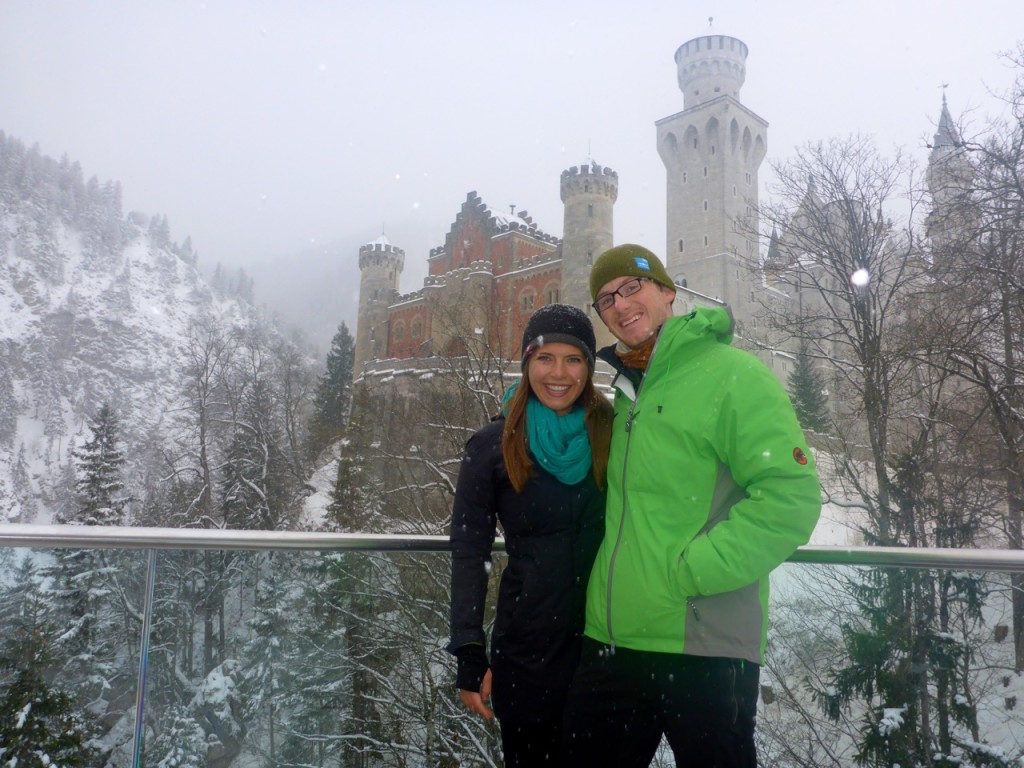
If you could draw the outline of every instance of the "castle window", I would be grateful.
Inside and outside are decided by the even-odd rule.
[[[737,196],[737,189],[736,185],[732,185],[732,196],[735,197]]]
[[[546,304],[554,304],[559,302],[560,298],[560,293],[557,285],[549,285],[546,289]]]
[[[411,330],[411,337],[414,339],[420,338],[423,334],[422,326],[422,322],[418,319],[413,322]]]
[[[594,214],[593,208],[593,204],[588,204],[588,217],[592,218]]]
[[[703,239],[703,243],[705,247],[707,247],[709,243],[709,241],[708,236],[705,235]]]
[[[688,176],[687,172],[684,171],[682,175],[682,184],[686,184],[688,180]]]
[[[519,297],[520,312],[526,314],[532,312],[535,306],[536,294],[532,288],[528,288],[523,290]]]
[[[395,342],[399,342],[403,340],[405,330],[404,323],[398,321],[394,328],[393,334],[393,338]]]
[[[752,178],[750,173],[749,172],[745,174],[745,179],[747,184],[749,185],[751,184],[751,180]]]
[[[695,138],[693,142],[694,149],[698,147],[698,140]],[[696,91],[697,95],[699,95],[699,91]]]
[[[707,200],[704,200],[703,203],[703,209],[704,211],[708,211],[709,205]]]
[[[684,241],[683,239],[679,239],[678,244],[678,250],[680,253],[684,252]]]
[[[715,155],[716,149],[715,145],[712,145],[711,148],[711,155]],[[716,90],[718,90],[717,87]]]
[[[708,175],[708,170],[707,166],[704,166],[703,171],[703,176],[706,178]]]
[[[593,251],[589,249],[586,253],[586,266],[592,266],[593,262]]]

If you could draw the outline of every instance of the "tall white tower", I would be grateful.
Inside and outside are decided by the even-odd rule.
[[[678,283],[727,302],[740,312],[749,302],[749,266],[758,260],[757,216],[758,194],[758,169],[767,151],[767,122],[740,103],[740,89],[744,81],[748,47],[738,39],[724,35],[707,35],[684,42],[675,53],[678,82],[684,97],[683,111],[657,121],[657,149],[667,170],[667,238],[665,254],[668,271]]]

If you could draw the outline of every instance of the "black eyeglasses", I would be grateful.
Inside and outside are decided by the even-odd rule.
[[[598,296],[592,306],[600,313],[610,308],[614,305],[616,295],[620,296],[625,299],[641,290],[643,281],[649,278],[635,278],[620,285],[618,289]]]

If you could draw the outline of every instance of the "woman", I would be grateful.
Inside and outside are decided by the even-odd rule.
[[[451,530],[452,556],[452,586],[451,641],[447,649],[458,658],[457,685],[466,708],[487,718],[498,715],[506,768],[557,764],[565,696],[579,657],[587,581],[603,532],[605,482],[612,411],[609,401],[593,387],[596,338],[589,318],[576,307],[557,304],[537,309],[527,324],[522,343],[522,379],[506,392],[501,416],[469,438],[456,489]],[[508,561],[500,582],[490,658],[488,662],[483,624],[491,550],[499,521],[504,532]],[[494,713],[486,704],[492,696]]]

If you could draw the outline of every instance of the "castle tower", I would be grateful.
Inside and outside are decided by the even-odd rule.
[[[757,261],[758,170],[767,150],[767,122],[740,103],[740,89],[744,81],[748,47],[738,39],[724,35],[708,35],[688,40],[675,53],[679,88],[684,94],[683,111],[656,121],[657,149],[667,171],[667,238],[665,256],[667,269],[677,283],[723,300],[741,313],[749,302],[749,266]]]
[[[577,307],[589,314],[597,330],[603,325],[591,306],[592,301],[589,290],[589,273],[594,260],[604,251],[613,246],[613,209],[618,193],[618,174],[614,170],[592,163],[564,170],[561,175],[560,193],[564,208],[560,301]]]
[[[404,264],[404,251],[388,242],[384,235],[359,249],[359,265],[361,273],[356,339],[355,344],[354,377],[360,376],[367,360],[383,358],[387,354],[388,336],[388,308],[397,297],[399,280]]]
[[[945,94],[943,93],[940,117],[929,155],[926,179],[932,202],[932,208],[926,219],[926,231],[931,240],[936,254],[941,257],[944,251],[952,245],[959,234],[971,231],[968,215],[974,208],[969,205],[963,205],[972,185],[973,170],[959,133],[949,112]]]

